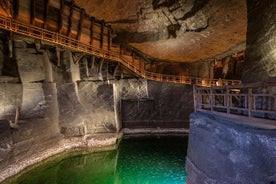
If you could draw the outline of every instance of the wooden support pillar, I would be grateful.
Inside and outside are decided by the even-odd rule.
[[[91,17],[91,21],[90,30],[90,45],[93,45],[93,39],[94,33],[93,35],[94,30],[95,18],[93,17]]]
[[[111,34],[111,25],[108,25],[108,49],[110,52],[112,40],[110,39],[112,39]]]
[[[88,64],[88,58],[86,58],[85,63],[86,77],[89,77],[90,76]]]
[[[99,74],[102,70],[103,65],[104,61],[104,57],[103,59],[102,57],[98,68],[98,72]]]
[[[45,1],[44,16],[44,21],[43,26],[45,30],[47,27],[47,20],[49,9],[49,1],[51,0],[43,0]]]
[[[115,77],[117,72],[120,65],[120,63],[117,63],[116,67],[115,68],[113,74],[114,79]]]
[[[79,56],[77,56],[74,54],[72,54],[72,57],[74,64],[78,64],[87,54],[85,53],[80,54]]]
[[[35,16],[35,0],[31,0],[30,15],[30,21],[31,25],[34,25],[35,21],[34,22]]]
[[[65,34],[69,37],[70,37],[72,26],[72,21],[74,6],[74,2],[75,4],[74,0],[72,0],[71,3],[70,8],[70,12],[68,20],[68,25],[67,34]]]
[[[109,72],[108,74],[109,66],[107,61],[106,64],[106,80],[109,80],[109,74],[108,76]]]
[[[100,48],[103,48],[103,43],[104,39],[103,41],[104,35],[104,29],[105,23],[102,19],[101,23],[101,27],[100,40]]]
[[[94,69],[95,65],[95,56],[94,55],[89,59],[93,60],[90,62],[92,62],[91,67],[91,69]]]
[[[81,37],[82,31],[83,20],[85,13],[85,11],[82,7],[79,21],[78,29],[77,38],[77,40],[80,40],[80,35]]]
[[[59,20],[58,25],[58,31],[60,34],[62,29],[63,23],[63,19],[64,5],[64,1],[66,0],[60,0],[60,6],[59,15],[58,22]]]
[[[18,18],[19,10],[19,0],[13,0],[13,11],[12,9],[13,13],[12,12],[13,19],[17,19]]]

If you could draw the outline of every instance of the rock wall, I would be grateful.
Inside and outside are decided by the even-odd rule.
[[[0,65],[3,66],[0,77],[0,176],[0,182],[7,177],[17,173],[28,166],[60,152],[77,147],[97,147],[116,146],[117,140],[121,135],[122,122],[129,123],[132,128],[142,127],[163,128],[177,128],[188,127],[188,117],[193,107],[191,86],[185,86],[180,84],[162,83],[138,79],[123,79],[117,80],[111,68],[117,65],[112,65],[108,68],[107,63],[99,58],[95,59],[95,63],[101,65],[106,64],[106,69],[87,67],[89,57],[81,59],[82,55],[44,43],[40,43],[33,39],[15,35],[13,42],[13,52],[9,51],[6,45],[7,41],[2,41],[2,58],[0,46]],[[37,47],[35,43],[41,44]],[[9,72],[5,72],[10,68]]]
[[[74,62],[73,54],[67,50],[58,50],[48,45],[40,48],[34,46],[34,40],[23,37],[16,36],[13,42],[13,53],[11,58],[6,56],[8,52],[5,40],[0,43],[2,49],[0,52],[4,57],[0,57],[1,72],[0,79],[0,151],[0,182],[6,177],[15,174],[29,165],[70,148],[79,147],[92,147],[116,145],[119,128],[117,117],[115,113],[114,84],[109,84],[106,82],[84,81],[80,81],[80,74],[79,65]],[[10,68],[16,69],[5,72]]]
[[[190,128],[188,150],[186,166],[187,174],[188,172],[187,184],[199,184],[203,183],[212,184],[246,184],[250,183],[267,184],[271,184],[276,182],[276,162],[275,158],[276,152],[276,138],[274,129],[265,129],[257,128],[249,125],[242,125],[236,120],[227,119],[222,117],[209,115],[201,113],[192,113],[190,121]],[[252,124],[252,122],[248,122],[248,124]]]
[[[141,82],[138,86],[132,85],[128,90],[127,95],[122,97],[122,104],[121,108],[122,112],[122,122],[123,128],[188,128],[189,120],[189,115],[193,110],[193,102],[192,87],[180,84],[169,83],[165,83],[150,81],[145,82]],[[133,88],[139,89],[141,90],[133,90]],[[135,92],[134,94],[130,95],[131,92]]]
[[[275,30],[276,28],[275,23],[276,15],[275,17],[276,7],[276,1],[272,0],[253,0],[247,2],[248,8],[248,20],[247,35],[246,52],[245,63],[242,80],[244,83],[248,82],[267,81],[276,81],[276,57],[275,53],[276,47],[276,41]]]
[[[0,132],[4,142],[1,146],[0,153],[1,157],[0,162],[1,169],[13,164],[16,164],[27,158],[51,147],[61,138],[58,119],[57,102],[56,87],[55,83],[44,83],[45,76],[45,72],[42,55],[32,48],[27,47],[27,44],[21,40],[15,40],[14,45],[14,52],[12,58],[4,57],[3,65],[7,67],[6,63],[14,59],[21,83],[16,83],[11,81],[7,81],[0,83],[1,89],[0,87],[1,100],[0,104],[1,108],[0,116],[1,124]],[[2,74],[10,74],[10,76],[0,76],[3,77],[11,77],[12,75],[16,75],[17,72],[9,73],[3,71]],[[8,156],[8,158],[2,157],[2,154]],[[3,70],[8,69],[4,67]]]

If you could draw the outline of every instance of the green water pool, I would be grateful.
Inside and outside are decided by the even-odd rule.
[[[185,184],[186,177],[185,166],[185,161],[188,137],[182,136],[161,136],[159,137],[155,136],[153,137],[131,138],[123,139],[120,144],[118,150],[108,151],[88,154],[78,153],[68,156],[47,162],[17,177],[5,182],[5,184],[88,184]]]

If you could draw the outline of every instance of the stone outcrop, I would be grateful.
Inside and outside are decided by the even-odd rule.
[[[234,184],[238,183],[240,184],[257,183],[259,184],[276,183],[276,165],[275,161],[276,149],[275,151],[276,142],[275,129],[264,129],[246,125],[242,125],[231,119],[217,116],[213,116],[201,113],[192,113],[190,121],[190,125],[188,151],[186,165],[186,169],[188,174],[187,183],[192,184],[206,183],[211,184]],[[253,122],[248,122],[248,124],[253,124]]]
[[[259,81],[268,82],[276,82],[276,57],[275,53],[276,47],[276,42],[275,29],[276,31],[275,23],[276,1],[270,0],[264,0],[266,1],[258,0],[248,1],[248,26],[247,33],[245,65],[242,80],[244,83],[249,82],[255,82]]]

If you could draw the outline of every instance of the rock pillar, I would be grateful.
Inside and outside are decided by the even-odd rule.
[[[276,26],[275,22],[276,18],[276,0],[247,0],[248,17],[247,38],[246,43],[245,64],[242,79],[243,83],[264,81],[265,82],[272,81],[276,82]]]

